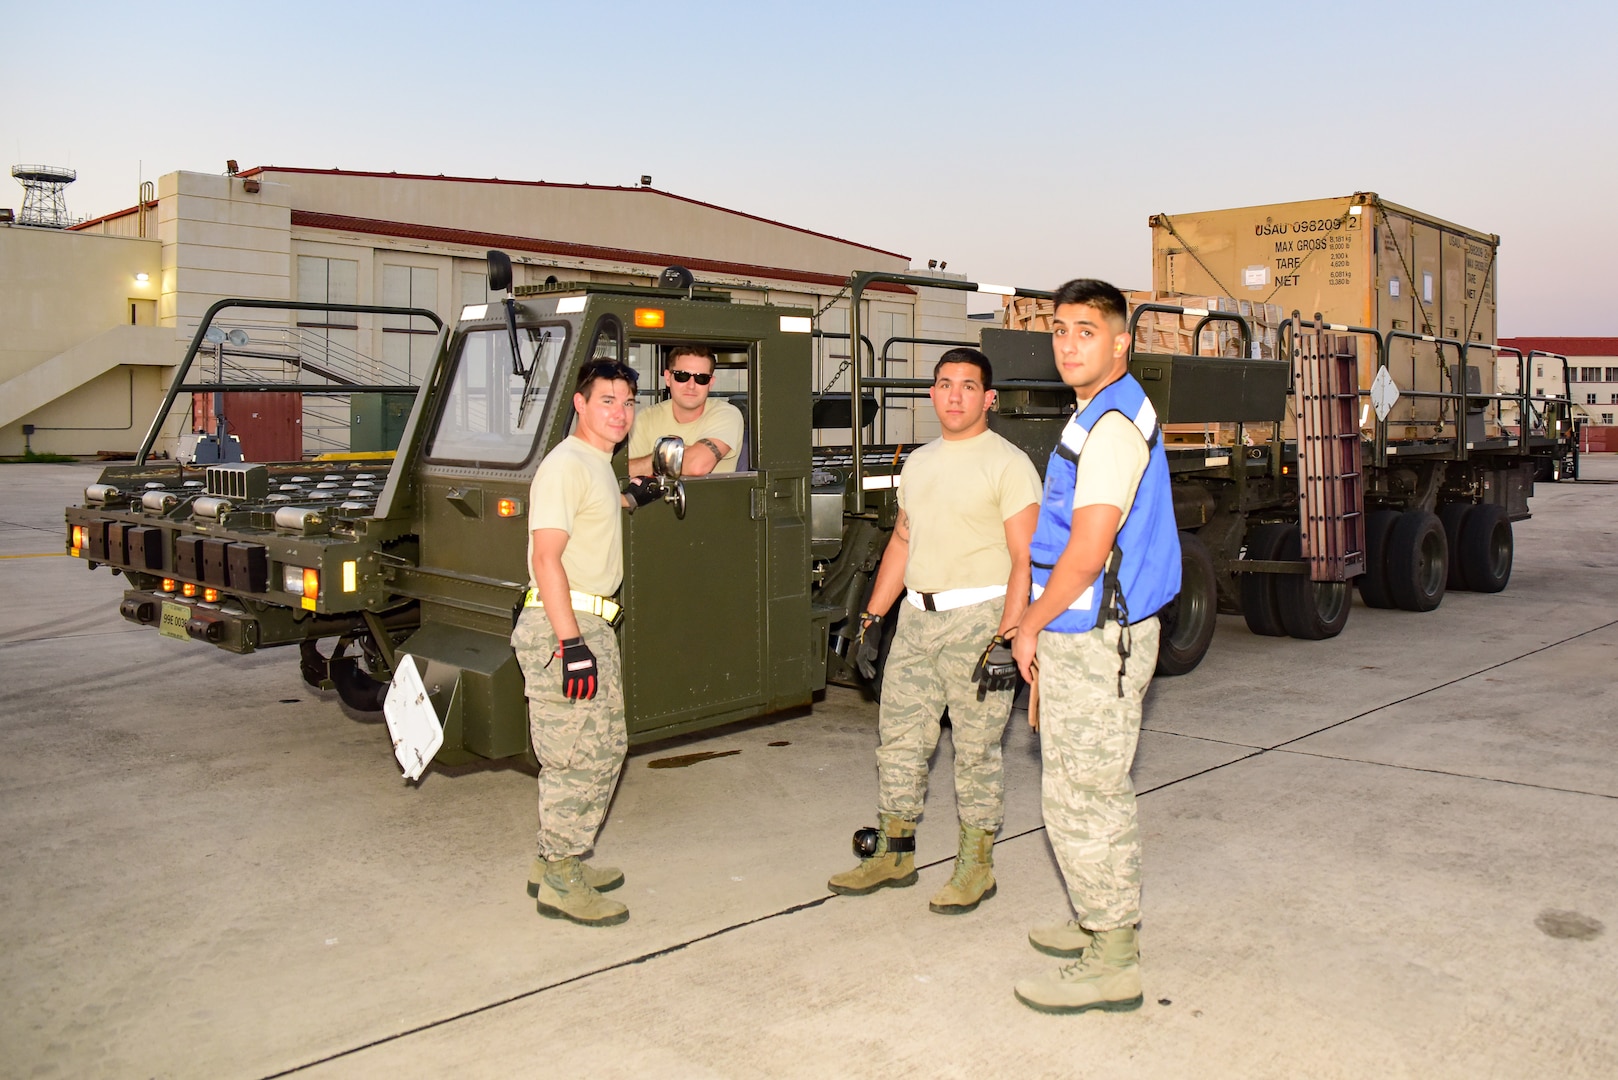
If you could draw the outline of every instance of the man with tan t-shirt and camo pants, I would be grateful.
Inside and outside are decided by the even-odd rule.
[[[622,611],[614,599],[622,580],[622,508],[627,505],[612,467],[612,451],[628,432],[633,417],[636,371],[611,359],[594,359],[582,367],[572,403],[578,417],[574,432],[544,457],[531,483],[529,511],[531,587],[511,639],[525,680],[532,740],[540,764],[538,853],[527,886],[542,915],[594,926],[616,925],[629,918],[626,906],[600,894],[624,883],[620,870],[589,867],[580,860],[594,846],[626,754],[627,736],[618,644],[614,628]]]
[[[856,658],[863,673],[872,678],[882,621],[904,588],[908,589],[884,669],[879,718],[879,827],[855,834],[860,865],[829,880],[831,891],[848,896],[915,884],[914,833],[923,807],[930,759],[939,739],[941,714],[947,707],[951,721],[960,835],[953,876],[929,904],[932,911],[949,915],[969,912],[995,893],[991,845],[1003,818],[1002,738],[1011,705],[1009,684],[992,689],[975,681],[975,668],[992,643],[1001,649],[1027,604],[1030,584],[1029,545],[1038,514],[1041,481],[1026,454],[987,427],[993,400],[991,363],[978,349],[958,348],[946,352],[936,366],[930,395],[943,436],[913,451],[903,467],[898,492],[900,511],[860,624]]]

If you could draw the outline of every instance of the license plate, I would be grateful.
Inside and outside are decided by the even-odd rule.
[[[163,602],[159,625],[159,631],[162,636],[183,640],[190,640],[185,628],[190,618],[191,608],[187,605],[174,602]]]

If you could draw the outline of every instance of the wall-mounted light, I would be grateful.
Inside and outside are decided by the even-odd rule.
[[[139,272],[134,275],[134,281],[140,284],[145,284],[149,282],[150,278],[149,274],[145,272]]]

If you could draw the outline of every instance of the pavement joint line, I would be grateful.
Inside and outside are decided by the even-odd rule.
[[[1277,751],[1322,759],[1377,765],[1539,789],[1608,798],[1613,796],[1494,778],[1447,772],[1352,758],[1346,758],[1309,751],[1288,749],[1295,743],[1467,680],[1596,632],[1618,625],[1618,620],[1612,620],[1527,651],[1469,673],[1393,700],[1269,747],[1259,747],[1252,753],[1164,783],[1137,793],[1138,797]],[[1242,746],[1247,744],[1227,743],[1225,745]]]
[[[21,559],[47,557],[66,557],[66,552],[48,552],[44,553],[28,553],[0,555],[0,560]]]
[[[836,898],[833,893],[822,897],[719,928],[698,936],[538,987],[524,991],[388,1035],[306,1062],[264,1076],[261,1080],[275,1080],[379,1046],[500,1008],[583,980],[671,955],[692,946],[765,921],[819,907]]]
[[[30,525],[20,522],[4,521],[0,521],[0,526],[10,527],[35,531],[55,533],[61,531],[56,527],[50,527]]]
[[[1364,711],[1276,744],[1265,749],[1270,751],[1282,749],[1303,740],[1437,691],[1450,687],[1487,672],[1492,671],[1599,631],[1618,625],[1618,618],[1532,649],[1521,654],[1495,663]]]
[[[1379,767],[1481,781],[1538,790],[1618,800],[1618,794],[1573,789],[1510,779],[1374,760],[1341,756],[1296,749],[1285,749],[1278,752],[1299,756],[1307,756],[1321,760],[1363,764]]]

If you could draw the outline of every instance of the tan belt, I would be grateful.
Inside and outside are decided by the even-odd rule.
[[[616,627],[623,618],[623,606],[613,599],[593,594],[570,590],[571,607],[574,611],[592,614],[602,618],[612,627]],[[542,608],[544,605],[536,589],[530,588],[526,594],[524,606]]]

